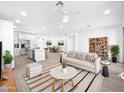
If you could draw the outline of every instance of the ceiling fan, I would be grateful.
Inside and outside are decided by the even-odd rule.
[[[62,15],[62,21],[66,23],[67,22],[68,22],[70,16],[75,15],[80,13],[80,11],[70,12],[66,9],[64,2],[60,1],[56,3],[57,12],[61,15]]]

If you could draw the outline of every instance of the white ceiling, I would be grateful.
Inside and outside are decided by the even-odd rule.
[[[55,5],[58,1],[0,1],[0,18],[10,20],[14,22],[15,22],[16,19],[22,20],[20,24],[15,23],[15,25],[18,27],[14,30],[19,31],[25,31],[38,33],[52,35],[63,35],[74,32],[82,30],[83,31],[87,29],[89,29],[103,27],[116,25],[123,24],[124,22],[124,2],[122,1],[107,1],[101,2],[103,1],[98,2],[92,1],[66,1],[64,2],[65,6],[64,5],[64,10],[66,10],[70,13],[74,12],[78,12],[80,13],[70,15],[69,20],[69,22],[65,23],[63,23],[61,18],[62,16],[60,13],[59,14]],[[108,15],[104,15],[104,11],[108,9],[110,9],[110,13]],[[27,16],[23,16],[19,13],[24,10],[27,14]],[[63,25],[63,27],[61,30],[58,26]],[[45,26],[47,28],[44,30],[41,28]],[[91,27],[89,28],[87,26],[87,25],[91,25]]]

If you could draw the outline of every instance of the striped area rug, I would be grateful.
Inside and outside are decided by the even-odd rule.
[[[100,73],[96,75],[90,72],[76,68],[78,73],[77,74],[77,75],[72,78],[73,82],[74,82],[74,86],[72,87],[70,80],[64,80],[64,91],[67,92],[95,92],[100,91],[101,86],[103,81],[103,76],[100,74],[102,73]],[[59,65],[60,64],[55,64],[57,65],[54,65],[44,69],[42,74],[33,78],[30,78],[25,75],[24,74],[24,78],[27,84],[32,92],[54,92],[52,91],[56,92],[60,92],[61,90],[61,84],[60,80],[56,80],[55,89],[56,90],[52,90],[52,81],[53,79],[49,73],[50,73],[50,69],[51,69]]]

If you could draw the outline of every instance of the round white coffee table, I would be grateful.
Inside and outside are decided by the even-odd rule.
[[[74,85],[72,79],[77,73],[77,70],[75,68],[71,67],[67,67],[67,69],[66,73],[63,73],[62,68],[62,66],[57,66],[59,67],[56,67],[52,69],[51,69],[50,73],[53,78],[53,80],[52,84],[53,84],[52,88],[54,91],[55,83],[56,79],[61,79],[61,91],[65,90],[64,89],[64,80],[71,79],[72,87]]]

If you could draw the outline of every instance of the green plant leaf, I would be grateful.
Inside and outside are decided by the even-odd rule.
[[[67,61],[63,60],[62,64],[61,62],[62,68],[66,68],[67,66]]]
[[[4,64],[10,64],[12,62],[13,58],[13,57],[10,52],[11,51],[6,50],[3,56],[4,62]]]
[[[113,57],[117,57],[120,51],[120,49],[118,45],[112,45],[110,49],[111,55]]]

